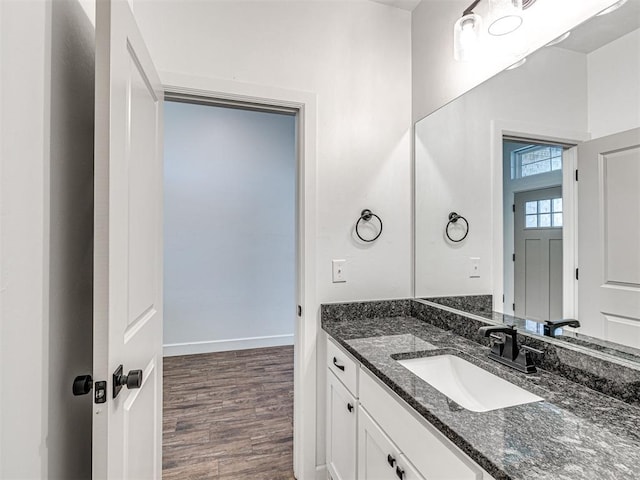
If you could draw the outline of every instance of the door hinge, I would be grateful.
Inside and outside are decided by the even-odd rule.
[[[512,255],[512,261],[514,261],[514,263],[516,259],[516,255],[514,252]]]
[[[515,311],[515,308],[516,304],[514,303],[513,302],[512,307],[513,311]]]
[[[578,169],[576,169],[575,172],[575,181],[577,182],[579,179]]]
[[[580,269],[576,268],[575,273],[575,279],[578,280],[579,280],[579,270]]]
[[[302,317],[302,307],[303,306],[299,305],[297,307],[297,313],[298,317]]]
[[[516,213],[515,212],[516,210],[515,205],[516,204],[512,204],[512,212]]]
[[[502,297],[502,301],[504,304],[505,300],[505,296],[503,293]]]

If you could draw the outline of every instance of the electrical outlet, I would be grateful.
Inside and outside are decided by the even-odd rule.
[[[332,262],[332,277],[333,283],[343,283],[347,281],[346,279],[345,268],[346,260],[342,259],[333,259]]]
[[[469,273],[469,277],[472,278],[479,278],[480,276],[480,258],[478,257],[471,257],[469,258],[470,262],[469,267],[470,268]]]

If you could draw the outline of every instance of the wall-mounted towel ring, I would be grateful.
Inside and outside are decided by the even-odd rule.
[[[460,215],[455,212],[451,212],[448,217],[449,220],[446,226],[445,231],[447,237],[451,242],[457,243],[463,241],[467,236],[469,232],[469,224],[465,217]],[[449,228],[452,224],[456,224],[459,220],[463,220],[465,224],[465,232],[463,236],[458,239],[454,239],[450,236],[449,232]]]
[[[360,240],[367,243],[372,242],[378,239],[381,234],[383,229],[383,225],[382,221],[379,216],[375,214],[369,209],[365,209],[361,211],[361,215],[356,224],[355,228],[356,234]],[[364,221],[365,222],[369,222],[374,217],[379,221],[379,230],[376,236],[370,239],[365,239],[360,235],[359,230],[360,222]]]

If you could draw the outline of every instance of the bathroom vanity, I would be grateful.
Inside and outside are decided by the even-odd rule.
[[[587,379],[597,375],[605,360],[574,350],[574,357],[563,351],[544,350],[543,355],[562,359],[546,365],[542,357],[536,360],[540,368],[533,374],[522,373],[487,358],[489,347],[477,333],[479,323],[469,318],[453,318],[448,322],[428,306],[414,300],[322,305],[322,326],[327,338],[327,469],[332,480],[387,478],[439,480],[488,479],[544,479],[565,480],[588,479],[637,479],[640,474],[640,396],[621,398],[615,389],[602,393],[585,387],[575,370],[582,368]],[[408,369],[406,360],[425,357],[442,358],[447,355],[465,361],[533,395],[523,404],[496,408],[466,404],[466,408],[441,392],[442,386],[435,387]],[[636,392],[632,387],[640,384],[640,366],[620,360],[610,368],[620,371],[618,382],[627,384],[618,391]],[[537,340],[525,337],[523,342],[538,346]],[[463,376],[457,380],[462,383],[474,381]],[[571,343],[557,348],[575,348]]]

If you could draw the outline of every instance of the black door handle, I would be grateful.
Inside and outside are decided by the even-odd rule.
[[[74,378],[73,384],[73,388],[72,386],[73,395],[77,396],[86,395],[92,390],[93,384],[92,375],[81,375]]]
[[[113,374],[113,398],[116,398],[123,386],[125,386],[129,389],[135,389],[140,388],[142,383],[143,377],[143,370],[133,370],[129,371],[127,375],[123,375],[123,367],[124,366],[120,365]]]
[[[396,474],[399,479],[404,479],[405,472],[403,469],[398,466],[397,468],[396,466]]]
[[[394,458],[391,454],[388,454],[387,459],[387,463],[388,461],[389,466],[393,468],[396,462],[395,456]]]
[[[335,366],[339,369],[343,371],[345,370],[345,366],[337,363],[338,362],[336,357],[333,357],[333,362],[334,366]]]
[[[348,403],[347,406],[347,408],[349,412],[353,412],[354,406],[350,403]]]

